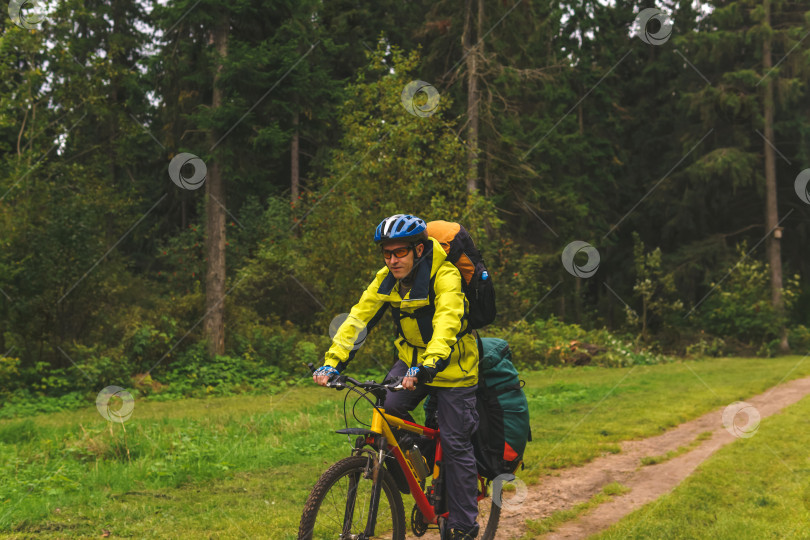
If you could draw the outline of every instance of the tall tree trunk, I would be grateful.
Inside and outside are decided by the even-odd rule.
[[[468,119],[467,156],[468,165],[467,186],[468,192],[472,193],[477,190],[478,176],[478,97],[477,81],[478,76],[477,69],[477,51],[473,50],[472,5],[473,0],[466,0],[466,8],[465,25],[463,35],[463,46],[466,57],[468,92],[468,102],[467,111]],[[482,8],[479,4],[479,22],[481,15]]]
[[[293,211],[298,204],[299,190],[299,113],[297,109],[293,116],[293,132],[291,144],[291,200]],[[295,219],[293,214],[293,216],[293,222]]]
[[[485,194],[488,197],[492,196],[494,192],[492,181],[491,173],[493,149],[491,139],[487,139],[486,144],[486,159],[485,159],[483,175]]]
[[[207,262],[206,277],[206,312],[204,329],[208,344],[208,352],[210,356],[221,355],[225,353],[224,316],[225,284],[226,274],[225,247],[226,236],[224,207],[226,203],[224,182],[219,161],[211,158],[206,181],[206,210],[207,218],[206,241]],[[227,55],[229,16],[225,15],[213,31],[211,41],[218,54],[213,80],[212,115],[216,114],[217,109],[222,106],[222,92],[219,85],[223,63]],[[212,147],[219,138],[216,129],[212,129],[209,135]]]
[[[775,140],[773,125],[774,117],[773,81],[769,75],[765,85],[764,108],[764,137],[766,196],[766,232],[774,229],[779,223],[777,201],[776,170],[774,150],[772,146]],[[770,268],[772,304],[775,310],[781,317],[784,313],[784,303],[781,291],[782,287],[781,242],[781,229],[777,229],[769,235],[767,242],[767,255]],[[772,66],[772,57],[771,53],[772,39],[770,34],[766,33],[763,45],[763,73],[770,73]],[[786,328],[782,325],[780,340],[780,351],[786,353],[789,349]],[[764,0],[765,24],[770,28],[771,16],[771,0]]]
[[[119,70],[124,68],[125,62],[121,46],[116,47],[114,42],[116,33],[124,33],[126,29],[124,6],[121,2],[113,2],[111,6],[112,12],[112,28],[107,37],[107,56],[111,73],[110,82],[108,118],[107,127],[108,131],[107,136],[108,181],[108,185],[119,189],[117,185],[116,139],[118,132],[118,114],[125,105],[126,99],[119,99],[119,90],[121,86],[121,78]],[[111,248],[116,242],[115,220],[116,214],[111,211],[105,214],[105,233],[107,248]]]

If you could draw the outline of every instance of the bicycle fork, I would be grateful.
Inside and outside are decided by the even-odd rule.
[[[383,460],[385,456],[384,448],[380,448],[378,455],[373,461],[373,476],[372,491],[369,504],[368,520],[364,534],[365,538],[372,538],[374,535],[378,509],[382,486],[382,477],[381,472],[383,465]]]
[[[353,474],[350,479],[342,532],[340,538],[342,540],[361,540],[374,538],[378,510],[382,487],[382,476],[381,472],[385,455],[385,448],[380,448],[378,454],[365,450],[369,455],[371,469]],[[371,474],[372,485],[365,531],[360,535],[351,534],[351,530],[360,476]]]

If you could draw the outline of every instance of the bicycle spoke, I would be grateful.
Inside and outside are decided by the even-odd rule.
[[[341,536],[357,535],[364,532],[368,524],[370,506],[373,493],[373,480],[364,476],[365,467],[359,466],[346,472],[334,479],[330,487],[323,494],[319,509],[313,523],[313,539],[332,539]],[[374,538],[393,538],[393,517],[390,498],[393,494],[392,488],[380,486],[381,491],[378,506]]]
[[[351,527],[355,506],[358,488],[358,482],[360,473],[354,473],[349,476],[349,483],[345,508],[343,525],[342,530],[343,534],[347,534],[351,532]]]

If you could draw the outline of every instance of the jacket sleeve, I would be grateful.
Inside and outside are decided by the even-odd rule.
[[[389,304],[384,301],[380,300],[380,296],[377,292],[383,279],[387,274],[387,267],[378,272],[374,280],[363,293],[360,299],[352,308],[349,315],[343,322],[335,334],[330,349],[326,352],[324,365],[331,366],[342,372],[355,355],[357,351],[362,345],[368,333],[379,321]]]
[[[445,263],[437,272],[434,283],[435,299],[435,312],[433,318],[433,333],[432,338],[426,345],[426,349],[423,355],[422,365],[441,372],[446,366],[454,348],[467,326],[466,314],[467,310],[465,294],[462,289],[460,272],[450,263]]]

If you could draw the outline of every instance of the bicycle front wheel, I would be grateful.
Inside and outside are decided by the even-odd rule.
[[[309,540],[354,538],[365,531],[367,524],[373,484],[371,456],[350,456],[336,463],[325,472],[314,486],[305,505],[300,525],[298,540]],[[405,518],[402,500],[395,481],[382,466],[379,471],[382,490],[379,499],[374,538],[398,540],[405,540]]]

